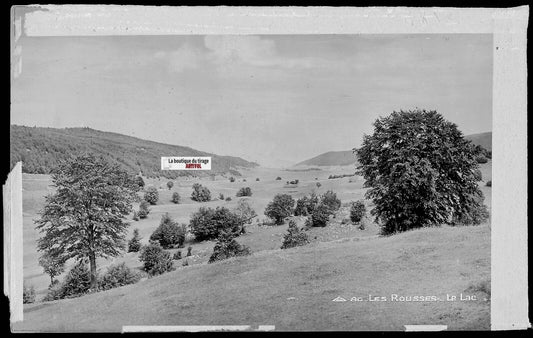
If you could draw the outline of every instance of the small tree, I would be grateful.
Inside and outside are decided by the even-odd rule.
[[[240,200],[239,200],[236,208],[232,210],[233,213],[237,215],[240,219],[242,228],[241,229],[240,233],[245,233],[245,229],[244,225],[246,224],[250,224],[252,223],[252,219],[257,216],[257,213],[251,207],[246,200],[242,199]]]
[[[173,188],[174,183],[172,181],[168,181],[167,184],[168,189],[171,190],[172,186]]]
[[[250,187],[242,187],[244,188],[240,188],[238,192],[236,193],[236,197],[251,196],[252,196],[252,192]]]
[[[180,202],[181,197],[180,196],[178,192],[174,192],[172,195],[172,202],[176,204],[179,204]]]
[[[285,249],[304,245],[309,243],[308,237],[306,233],[299,229],[295,222],[292,220],[289,221],[288,232],[284,235],[284,239],[282,244],[281,249]]]
[[[486,186],[489,187],[493,186],[492,185],[492,181],[490,180],[486,182]]]
[[[294,215],[297,216],[306,216],[312,213],[318,204],[318,199],[317,195],[313,192],[310,196],[310,197],[305,196],[301,198],[296,201],[296,207],[294,211]]]
[[[149,203],[143,200],[140,204],[139,206],[138,217],[141,219],[143,219],[147,217],[150,212]]]
[[[214,247],[213,252],[209,259],[208,263],[211,263],[233,257],[250,255],[251,251],[248,247],[239,243],[235,240],[235,234],[228,232],[223,232],[219,237]]]
[[[225,197],[221,192],[219,195],[219,200],[224,200],[225,198]]]
[[[118,256],[125,247],[125,238],[129,224],[123,220],[132,212],[132,202],[138,199],[137,194],[138,186],[133,177],[118,166],[110,164],[104,158],[89,154],[88,155],[74,156],[62,161],[52,174],[52,180],[56,188],[54,193],[46,197],[44,209],[39,213],[40,217],[36,220],[37,228],[43,236],[38,240],[38,250],[42,252],[54,252],[54,256],[65,261],[71,258],[81,259],[88,258],[90,266],[91,284],[92,289],[97,287],[97,271],[96,260],[99,256],[104,258]]]
[[[139,221],[139,215],[137,211],[133,211],[133,214],[132,219],[135,221]]]
[[[256,178],[256,181],[260,181],[260,179],[258,178]]]
[[[128,243],[128,252],[137,252],[139,251],[141,247],[141,243],[140,242],[141,238],[139,234],[139,230],[137,227],[133,232],[133,236],[131,240]]]
[[[283,224],[285,218],[292,214],[295,202],[291,195],[285,194],[277,194],[274,198],[267,206],[264,213],[266,216],[274,220],[277,225]]]
[[[235,179],[233,176],[229,178],[229,181],[233,183],[234,181],[235,183]]]
[[[112,265],[108,267],[106,272],[99,281],[99,290],[108,290],[114,288],[136,283],[141,279],[141,275],[139,271],[136,271],[130,268],[123,262],[116,265]]]
[[[159,198],[159,194],[157,188],[156,188],[153,186],[149,186],[148,188],[147,186],[144,196],[144,200],[151,204],[151,205],[155,205],[157,202]]]
[[[75,264],[68,273],[61,284],[60,294],[59,298],[66,298],[77,297],[83,295],[91,290],[96,290],[96,287],[92,286],[91,280],[92,278],[91,272],[86,261],[82,259]]]
[[[316,208],[311,215],[310,222],[313,227],[324,227],[327,225],[331,211],[330,207],[322,203],[320,203]]]
[[[278,176],[277,178],[276,176],[276,180],[282,180],[282,178]]]
[[[321,187],[321,183],[319,182],[316,183],[317,188],[320,188]]]
[[[211,199],[211,194],[208,188],[205,187],[198,183],[196,183],[192,185],[193,191],[191,195],[191,199],[198,202],[203,202],[210,201]]]
[[[321,204],[322,204],[329,208],[330,212],[332,213],[336,211],[341,207],[341,202],[339,198],[338,200],[336,193],[330,190],[326,191],[321,197]]]
[[[142,247],[140,256],[139,258],[142,263],[143,261],[143,270],[147,272],[151,276],[162,274],[166,272],[174,270],[172,259],[168,251],[165,251],[159,244],[151,242],[153,243]]]
[[[43,269],[44,272],[50,276],[50,286],[54,283],[56,277],[60,276],[64,271],[66,262],[65,258],[58,254],[54,254],[50,251],[45,251],[39,259],[39,264]]]
[[[183,226],[179,226],[169,215],[170,214],[166,213],[162,216],[159,227],[151,234],[150,239],[152,241],[157,241],[165,249],[172,248],[177,245],[178,246],[183,245],[185,239],[185,235],[186,231]]]
[[[360,222],[365,215],[366,213],[366,209],[365,205],[363,201],[356,201],[351,204],[350,213],[350,217],[351,221],[355,224]]]
[[[205,240],[216,239],[222,231],[240,234],[242,230],[242,219],[237,215],[224,207],[218,207],[215,209],[202,207],[192,215],[189,226],[196,239],[199,241]]]
[[[389,116],[377,119],[374,123],[374,133],[364,137],[361,148],[355,150],[360,165],[358,170],[365,180],[365,187],[370,187],[365,196],[374,200],[375,208],[370,212],[376,216],[376,222],[382,222],[383,233],[390,234],[415,228],[449,223],[452,218],[464,218],[480,207],[479,202],[482,193],[479,189],[474,172],[478,167],[476,160],[479,152],[471,142],[465,139],[455,124],[446,121],[437,111],[418,110],[394,112]]]

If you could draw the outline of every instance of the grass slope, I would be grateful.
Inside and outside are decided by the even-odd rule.
[[[490,278],[490,228],[484,225],[476,227],[447,227],[416,230],[389,237],[360,240],[349,240],[315,243],[294,249],[261,251],[249,256],[208,265],[202,264],[180,268],[176,271],[132,285],[74,299],[45,303],[24,305],[24,321],[13,325],[15,331],[94,331],[120,330],[123,325],[275,325],[277,330],[404,330],[403,324],[445,324],[451,329],[490,329],[490,296],[486,286]],[[402,296],[435,296],[446,299],[446,294],[458,296],[462,294],[478,296],[476,301],[402,302],[389,301],[392,293]],[[332,302],[338,295],[349,299],[354,296],[366,298],[370,295],[387,297],[387,302]]]
[[[86,151],[90,151],[103,156],[111,162],[117,163],[130,172],[137,174],[141,171],[144,176],[153,177],[163,176],[169,178],[191,175],[198,176],[223,173],[240,174],[235,170],[241,167],[248,168],[257,166],[256,163],[246,161],[239,157],[221,156],[200,151],[187,147],[166,144],[149,141],[115,133],[100,131],[88,128],[69,128],[61,129],[10,125],[10,162],[11,168],[19,161],[23,161],[23,172],[28,173],[46,174],[57,165],[58,161],[70,155]],[[161,156],[212,156],[212,168],[211,172],[193,171],[160,171]]]

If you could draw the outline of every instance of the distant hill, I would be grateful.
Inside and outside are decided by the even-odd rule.
[[[338,166],[356,164],[356,159],[355,154],[350,150],[347,151],[332,151],[324,153],[312,158],[302,162],[295,165],[297,166]]]
[[[492,132],[484,132],[486,133],[481,133],[469,135],[465,136],[465,138],[469,140],[473,143],[477,145],[479,145],[486,149],[490,151],[492,150]]]
[[[180,176],[206,176],[212,174],[219,174],[228,173],[240,177],[239,168],[248,168],[257,166],[257,163],[247,161],[239,157],[221,156],[181,146],[158,143],[116,133],[105,132],[87,128],[69,128],[61,129],[10,125],[10,164],[11,168],[19,161],[23,162],[23,173],[47,174],[57,165],[58,161],[74,154],[88,151],[103,156],[111,162],[117,163],[129,172],[136,174],[140,172],[147,177],[161,177],[173,178]],[[161,156],[212,156],[212,171],[164,171],[160,170]]]

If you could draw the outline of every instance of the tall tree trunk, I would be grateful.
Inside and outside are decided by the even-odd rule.
[[[91,281],[90,288],[91,290],[95,290],[97,287],[96,265],[95,255],[94,254],[90,254],[89,256],[90,266],[90,273]]]

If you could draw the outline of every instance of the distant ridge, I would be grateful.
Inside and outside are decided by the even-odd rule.
[[[295,166],[339,166],[356,164],[357,160],[355,155],[351,149],[346,151],[332,151],[324,153],[307,160],[301,162],[296,164]],[[481,133],[464,136],[473,143],[479,145],[488,150],[492,150],[492,132]]]
[[[23,173],[48,174],[58,163],[62,159],[74,154],[88,151],[102,156],[111,162],[116,163],[129,172],[136,174],[140,172],[147,177],[161,177],[174,178],[180,176],[207,176],[211,174],[222,174],[227,173],[237,176],[241,176],[237,169],[256,167],[257,163],[247,161],[239,157],[221,156],[182,146],[165,144],[141,139],[116,133],[100,131],[89,128],[63,128],[65,129],[10,125],[10,165],[12,169],[18,160],[23,162]],[[212,156],[212,171],[164,171],[160,170],[161,156]]]
[[[339,166],[355,164],[356,162],[356,157],[352,150],[346,151],[332,151],[324,153],[312,158],[296,164],[296,166]]]

